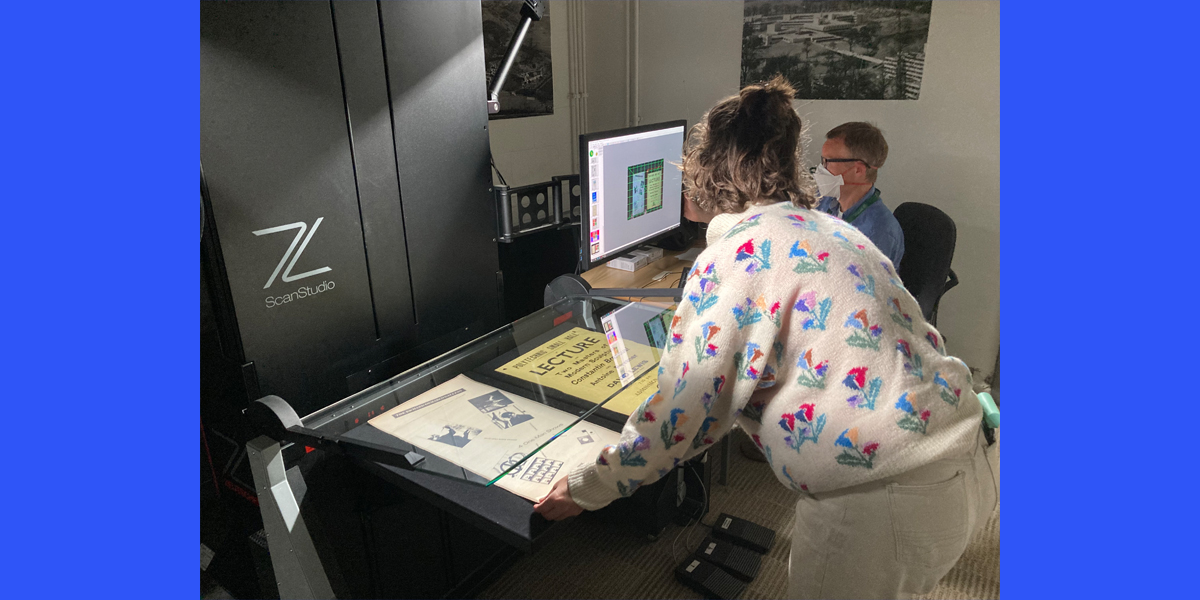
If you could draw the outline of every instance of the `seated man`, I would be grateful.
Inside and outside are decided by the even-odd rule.
[[[821,165],[814,174],[820,198],[817,209],[836,216],[853,225],[870,239],[892,262],[897,269],[904,252],[904,239],[899,223],[881,200],[880,191],[874,186],[879,169],[887,159],[888,147],[881,131],[873,125],[863,122],[847,122],[829,131],[821,151]]]

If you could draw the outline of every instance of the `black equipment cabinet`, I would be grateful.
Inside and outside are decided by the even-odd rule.
[[[269,393],[286,397],[301,415],[308,414],[499,326],[499,266],[490,183],[485,80],[479,3],[464,2],[201,2],[201,191],[209,221],[202,245],[225,357],[242,366],[247,401]]]
[[[200,6],[201,104],[201,199],[203,207],[201,340],[203,471],[210,474],[228,514],[259,513],[244,448],[254,434],[240,412],[268,393],[286,398],[301,415],[312,413],[495,329],[502,323],[495,208],[491,190],[481,12],[479,2],[339,2],[203,1]],[[323,511],[327,519],[363,519],[354,530],[361,539],[339,540],[339,551],[369,548],[386,553],[390,530],[408,527],[409,552],[423,553],[439,566],[395,589],[387,578],[355,578],[338,591],[353,597],[429,596],[468,589],[474,572],[484,572],[509,546],[471,529],[452,516],[390,485],[363,485],[346,495],[359,500],[349,512]],[[231,547],[264,525],[229,519]],[[432,538],[418,530],[433,523],[438,534]],[[313,502],[330,495],[314,489]],[[379,564],[374,574],[395,566]],[[416,538],[432,539],[418,548]],[[293,457],[304,448],[289,447]]]
[[[324,569],[338,598],[402,598],[471,597],[520,555],[520,551],[442,508],[408,492],[393,479],[363,468],[361,464],[343,456],[325,455],[320,451],[308,454],[299,462],[307,485],[304,507],[306,520],[322,534],[316,538]],[[464,488],[468,492],[492,492],[492,497],[502,497],[499,490]],[[433,485],[450,483],[433,478]]]

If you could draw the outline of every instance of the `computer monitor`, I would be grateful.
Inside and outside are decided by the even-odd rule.
[[[631,128],[580,135],[581,183],[581,231],[583,240],[582,267],[586,269],[610,259],[679,227],[682,219],[682,174],[678,166],[681,162],[687,121],[681,120]]]
[[[674,305],[646,302],[635,302],[625,305],[603,316],[601,321],[622,387],[631,383],[643,373],[657,366],[667,343],[675,310]]]

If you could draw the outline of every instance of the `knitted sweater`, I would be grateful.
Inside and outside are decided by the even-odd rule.
[[[762,449],[775,475],[783,484],[799,492],[821,493],[896,475],[940,459],[964,454],[975,443],[982,414],[965,363],[945,354],[941,335],[922,318],[919,306],[898,280],[891,262],[857,229],[830,215],[781,203],[750,207],[745,213],[718,215],[708,227],[708,244],[691,270],[658,371],[659,391],[629,417],[618,444],[604,447],[594,464],[579,466],[569,474],[570,494],[582,508],[594,510],[668,474],[673,466],[701,452],[727,434],[736,421]]]

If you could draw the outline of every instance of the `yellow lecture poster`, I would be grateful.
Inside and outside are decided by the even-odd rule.
[[[604,408],[621,414],[630,415],[639,408],[644,401],[658,391],[658,379],[656,370],[643,375],[635,380],[633,384],[626,387],[622,392],[605,404]]]
[[[653,373],[637,379],[622,391],[618,374],[614,366],[612,355],[602,334],[579,327],[575,327],[495,370],[500,373],[547,387],[599,404],[621,389],[620,394],[604,405],[607,409],[627,415],[637,409],[643,401],[657,390],[657,378]],[[630,360],[636,374],[653,367],[656,362],[644,357],[654,356],[650,347],[638,347],[632,350]]]

